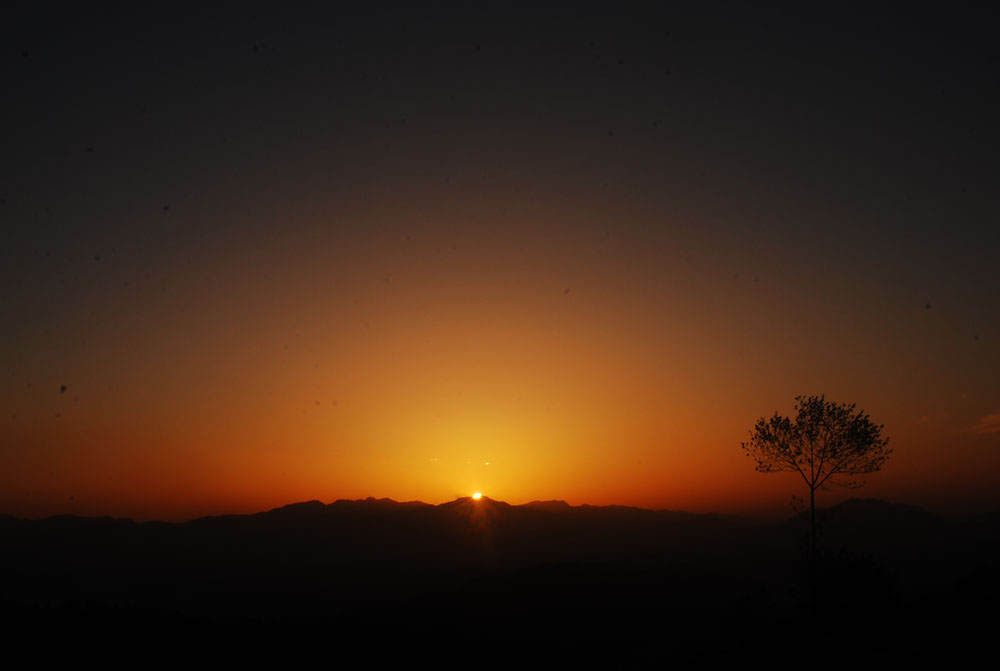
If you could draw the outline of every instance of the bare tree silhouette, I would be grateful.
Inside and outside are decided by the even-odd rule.
[[[880,435],[884,426],[875,424],[865,412],[855,410],[855,404],[841,404],[825,400],[824,396],[797,396],[796,401],[796,417],[792,419],[775,414],[770,418],[760,417],[751,431],[750,441],[740,443],[747,455],[753,457],[758,472],[797,472],[809,488],[811,558],[815,561],[817,546],[817,532],[815,494],[817,489],[828,489],[834,485],[855,488],[862,486],[865,481],[860,476],[878,471],[893,451],[887,447],[889,439]]]

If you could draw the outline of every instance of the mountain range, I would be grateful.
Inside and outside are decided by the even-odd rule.
[[[1000,526],[996,515],[955,522],[915,507],[872,500],[851,500],[820,513],[822,554],[815,565],[808,560],[808,517],[802,514],[779,522],[618,506],[571,506],[562,501],[536,501],[522,505],[466,497],[438,505],[377,499],[302,502],[251,515],[210,516],[179,523],[57,516],[34,521],[0,515],[0,609],[15,629],[46,630],[57,625],[75,631],[118,627],[138,635],[136,622],[171,631],[282,632],[276,640],[298,640],[302,631],[337,632],[337,641],[355,641],[379,631],[416,639],[434,635],[443,620],[460,640],[632,640],[649,653],[664,634],[709,643],[721,634],[750,644],[763,626],[801,627],[801,616],[822,601],[824,616],[882,612],[897,640],[912,635],[916,616],[938,623],[944,603],[972,608],[982,598],[995,596],[1000,554]],[[950,640],[965,629],[945,623],[942,636]],[[219,649],[200,638],[199,648]]]

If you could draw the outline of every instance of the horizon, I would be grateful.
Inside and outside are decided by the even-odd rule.
[[[5,158],[0,167],[0,406],[0,513],[33,519],[58,514],[173,520],[266,510],[292,501],[366,498],[374,492],[397,500],[446,501],[464,491],[516,502],[547,500],[705,513],[782,515],[808,491],[795,473],[758,473],[741,448],[760,417],[793,415],[796,396],[814,394],[864,410],[890,440],[891,458],[858,489],[817,492],[821,508],[856,496],[907,503],[950,516],[1000,506],[1000,226],[998,96],[990,22],[964,9],[866,13],[808,8],[644,4],[624,9],[531,5],[421,7],[394,1],[374,7],[210,7],[195,15],[129,7],[106,13],[24,7],[12,11],[0,65],[11,103],[0,114]]]
[[[664,508],[652,508],[615,503],[607,504],[571,503],[562,499],[538,499],[522,502],[511,502],[490,497],[484,494],[478,499],[470,494],[439,502],[431,502],[420,500],[400,500],[389,497],[339,498],[326,501],[314,498],[290,502],[258,510],[212,512],[188,517],[152,518],[105,514],[82,514],[74,512],[65,512],[26,517],[13,515],[0,511],[0,516],[7,516],[30,521],[37,521],[60,517],[76,517],[84,519],[104,519],[127,520],[139,523],[155,522],[180,524],[204,518],[259,515],[305,504],[318,503],[326,507],[341,503],[389,503],[403,506],[417,504],[436,508],[459,502],[501,504],[514,508],[531,506],[535,504],[564,504],[568,509],[585,508],[591,509],[602,508],[632,509],[645,512],[678,514],[702,517],[724,517],[771,523],[802,517],[809,514],[807,508],[794,509],[790,507],[782,512],[775,509],[762,509],[725,512],[716,510],[698,511]],[[817,505],[817,512],[835,509],[845,503],[877,503],[895,507],[917,508],[943,520],[955,521],[983,514],[1000,513],[1000,506],[984,509],[936,509],[901,501],[892,501],[869,496],[855,495],[842,497],[826,505]]]

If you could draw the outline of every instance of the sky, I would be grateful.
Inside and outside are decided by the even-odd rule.
[[[862,490],[822,492],[821,506],[861,494],[956,513],[997,506],[1000,483],[1000,244],[998,53],[988,20],[971,9],[880,11],[869,6],[725,3],[637,3],[590,8],[580,3],[387,3],[356,7],[288,2],[184,8],[174,4],[107,4],[56,13],[29,3],[13,8],[3,22],[0,188],[0,512],[31,518],[60,513],[178,520],[206,514],[254,512],[299,500],[378,497],[436,503],[477,492],[515,504],[540,499],[712,512],[788,513],[790,497],[808,494],[793,474],[757,474],[740,447],[758,417],[792,413],[796,395],[819,395],[863,408],[890,438],[893,456]]]

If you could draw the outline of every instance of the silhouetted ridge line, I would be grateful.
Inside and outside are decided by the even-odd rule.
[[[530,508],[553,511],[563,511],[572,508],[566,501],[560,500],[535,500],[518,507],[523,507]]]
[[[289,504],[270,510],[263,514],[286,513],[290,514],[301,513],[313,513],[320,512],[326,509],[326,505],[318,500],[311,500],[309,501]]]

